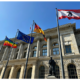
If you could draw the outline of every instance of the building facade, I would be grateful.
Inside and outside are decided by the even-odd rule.
[[[56,71],[56,78],[62,78],[61,62],[60,59],[59,49],[58,40],[57,27],[54,28],[45,30],[44,32],[47,39],[47,42],[44,41],[44,39],[42,35],[38,33],[33,33],[32,36],[34,37],[34,41],[32,45],[31,43],[30,49],[27,68],[26,75],[25,79],[26,78],[30,78],[35,79],[43,78],[47,79],[46,78],[49,74],[49,63],[50,57],[52,57],[56,63],[55,69]],[[60,36],[62,52],[63,60],[64,70],[66,80],[67,79],[71,78],[75,78],[80,79],[80,29],[76,29],[76,25],[74,22],[73,24],[69,23],[70,24],[63,25],[59,27],[60,29]],[[7,68],[5,73],[4,78],[12,79],[16,79],[17,78],[22,79],[24,77],[24,73],[26,61],[28,49],[29,44],[26,43],[20,40],[14,39],[16,40],[14,41],[19,43],[17,48],[15,50],[14,48],[12,49],[9,47],[1,47],[3,45],[4,41],[5,40],[1,41],[0,40],[0,77],[1,79],[5,68],[6,63],[10,53],[11,53],[11,54]],[[15,40],[13,39],[15,38],[11,39],[11,40]]]

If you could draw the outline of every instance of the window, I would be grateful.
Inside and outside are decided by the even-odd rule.
[[[15,59],[17,59],[17,57],[19,49],[17,49],[15,56],[14,60]]]
[[[24,52],[23,58],[26,58],[26,52]]]
[[[65,48],[66,49],[66,53],[72,53],[71,49],[71,45],[66,45]]]
[[[23,49],[26,50],[27,50],[27,48]]]
[[[36,49],[37,47],[36,46],[32,49]]]
[[[53,55],[58,55],[59,53],[59,48],[53,48]]]
[[[59,47],[57,42],[53,44],[52,47],[52,55],[59,55]]]
[[[37,49],[36,45],[34,48],[33,46],[33,52],[31,56],[34,57],[36,57],[36,47]]]
[[[39,69],[39,78],[45,78],[45,67],[43,66],[42,65]]]
[[[43,45],[43,49],[45,47],[47,47],[47,45]]]
[[[20,49],[17,49],[17,54],[19,50]]]
[[[17,54],[16,52],[15,59],[17,59],[18,52]]]
[[[32,68],[29,68],[27,76],[27,78],[31,78]]]
[[[47,44],[43,45],[42,52],[42,56],[47,56],[47,45],[45,45]]]
[[[36,51],[33,51],[33,56],[31,57],[36,57]]]
[[[42,53],[43,56],[47,56],[47,49],[45,49],[42,51],[43,55]]]
[[[19,78],[20,72],[21,69],[19,69],[17,73],[17,77],[15,78]]]
[[[11,69],[8,71],[7,78],[9,78],[9,76]]]
[[[55,76],[56,78],[60,78],[59,66],[57,65],[55,65]]]
[[[27,48],[28,47],[24,48],[23,57],[21,58],[26,58]]]
[[[68,75],[70,79],[74,78],[78,78],[77,75],[76,69],[75,65],[71,64],[69,65],[68,65],[67,69],[68,67]]]
[[[53,46],[57,46],[58,44],[59,43],[54,43]]]
[[[2,71],[2,67],[0,70],[0,75]]]

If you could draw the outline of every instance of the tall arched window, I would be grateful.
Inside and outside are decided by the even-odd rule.
[[[11,69],[10,69],[7,74],[7,78],[9,78],[10,73]]]
[[[59,66],[57,65],[55,65],[55,74],[56,78],[60,78]]]
[[[27,50],[27,46],[24,50],[23,58],[26,58]]]
[[[39,69],[39,78],[45,78],[45,67],[43,66],[42,65]]]
[[[76,66],[73,64],[69,64],[67,68],[68,68],[68,72],[69,78],[72,78],[70,79],[75,78],[79,78],[77,77]]]
[[[33,52],[32,57],[36,57],[36,47],[37,49],[36,45],[33,49]]]
[[[15,78],[19,78],[21,68],[20,68],[17,73],[17,77]]]
[[[28,69],[27,78],[31,78],[32,68],[30,68]]]
[[[52,53],[53,51],[52,55],[59,55],[59,48],[58,43],[54,43],[52,47]]]
[[[19,49],[17,49],[15,56],[14,60],[15,59],[17,59]]]
[[[26,52],[24,52],[23,58],[26,58]]]
[[[0,75],[2,71],[2,68],[0,68]]]
[[[45,45],[47,44],[43,45],[42,52],[42,56],[47,56],[47,45]]]

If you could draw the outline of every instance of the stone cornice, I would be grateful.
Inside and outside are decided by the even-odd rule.
[[[41,60],[49,60],[50,58],[51,57],[55,60],[57,59],[60,60],[60,55],[55,55],[57,56],[55,56],[46,57],[48,56],[44,57],[45,56],[39,57],[30,57],[28,60],[28,62],[33,62]],[[26,58],[22,58],[24,59],[17,59],[11,60],[8,62],[13,64],[14,63],[20,63],[18,62],[22,63],[26,62]],[[63,59],[73,59],[80,58],[80,55],[66,55],[68,56],[63,56]],[[6,60],[2,62],[3,64],[6,63]]]

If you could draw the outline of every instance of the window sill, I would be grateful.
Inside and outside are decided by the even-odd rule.
[[[74,53],[65,53],[65,55],[74,55],[76,53],[72,52]]]
[[[32,56],[29,58],[34,58]],[[36,57],[36,56],[35,55],[35,57]]]
[[[51,55],[50,57],[56,56],[60,56],[60,54],[56,54],[58,55]]]
[[[49,56],[39,56],[39,58],[42,58],[47,57]]]

